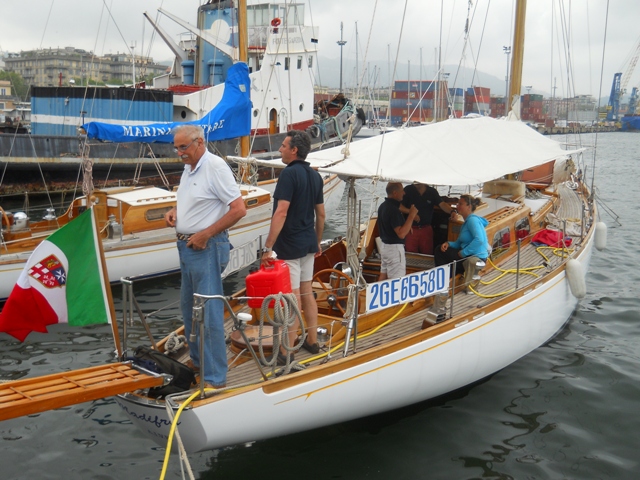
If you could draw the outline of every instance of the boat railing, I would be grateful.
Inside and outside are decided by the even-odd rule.
[[[127,348],[128,328],[133,327],[135,322],[134,317],[134,313],[137,315],[154,349],[157,350],[158,346],[153,336],[150,328],[147,319],[156,315],[162,311],[173,307],[180,302],[176,301],[150,313],[146,314],[143,312],[133,292],[133,286],[136,280],[140,280],[146,277],[143,275],[137,275],[139,276],[123,277],[120,280],[122,287],[122,350],[125,357],[127,353]]]
[[[241,312],[236,313],[229,303],[228,297],[221,295],[206,295],[195,293],[194,296],[191,333],[189,341],[196,342],[197,338],[194,332],[198,329],[200,334],[199,339],[205,339],[205,326],[204,321],[205,315],[204,308],[207,302],[212,300],[223,302],[225,308],[228,312],[232,320],[234,327],[241,335],[246,345],[250,346],[251,342],[247,336],[245,330],[248,322],[252,320],[252,314]],[[248,349],[262,377],[265,381],[268,379],[267,375],[264,371],[256,353],[252,347]],[[204,397],[205,380],[204,379],[205,375],[201,371],[200,380],[200,387],[201,393]],[[199,358],[205,358],[204,351],[204,342],[200,341],[198,345],[199,351]],[[247,298],[237,297],[236,300],[242,300]],[[200,369],[204,368],[203,364]]]

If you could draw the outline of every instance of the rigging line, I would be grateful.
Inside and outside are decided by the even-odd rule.
[[[55,0],[51,0],[51,4],[49,10],[46,20],[45,25],[42,31],[42,34],[39,48],[42,49],[42,46],[47,29],[49,21],[51,17],[51,14]]]
[[[278,92],[281,98],[283,97],[282,86],[279,76],[274,74],[276,65],[272,63],[266,87],[262,88],[267,92],[274,76]],[[274,55],[270,55],[271,60],[277,60],[279,55],[281,54],[282,39],[287,32],[285,31],[279,30],[279,42],[277,42],[277,47]],[[269,123],[269,112],[264,108],[267,100],[267,96],[263,94],[263,101],[260,110],[265,116],[267,123]],[[285,20],[287,20],[289,15],[288,9],[291,7],[285,3],[284,8]],[[256,129],[253,135],[251,143],[251,149],[253,144],[258,133],[258,129]],[[291,92],[290,90],[291,86],[289,81],[289,107],[291,110]],[[285,26],[288,28],[288,21],[283,23],[282,26],[283,30]],[[270,26],[267,26],[267,35],[269,32]],[[292,112],[288,112],[288,117],[292,115]],[[289,68],[291,68],[291,63],[289,59]],[[281,112],[277,112],[278,117]],[[289,71],[289,80],[290,78],[290,69]],[[271,136],[270,130],[268,135]],[[287,46],[287,53],[288,51],[288,44]]]
[[[552,0],[551,11],[551,28],[550,51],[550,65],[549,69],[550,73],[550,92],[552,92],[552,99],[550,111],[552,119],[554,116],[553,110],[555,94],[553,77],[553,59],[554,51],[553,53],[554,39],[554,34],[555,12],[554,1]]]
[[[441,95],[440,89],[442,86],[440,83],[440,79],[442,67],[442,43],[443,21],[443,14],[444,0],[441,0],[440,13],[439,37],[438,52],[438,71],[436,79],[437,83],[435,88],[436,92],[436,96],[434,108],[434,121],[437,122],[438,120],[438,114],[440,109],[441,99]],[[420,88],[422,89],[422,71],[420,71],[420,76],[419,80],[420,84]],[[422,122],[422,115],[420,110],[420,122]],[[422,70],[422,57],[420,57],[421,63],[420,67]],[[419,105],[422,105],[422,99],[421,99]],[[442,115],[441,111],[439,115]]]
[[[610,2],[611,1],[607,0],[606,8],[605,23],[603,38],[602,58],[601,65],[600,80],[598,100],[598,112],[600,109],[600,103],[603,81],[604,67],[604,63],[606,48],[606,44],[608,27],[609,7]],[[592,179],[591,190],[593,196],[594,194],[594,185],[596,169],[596,157],[598,137],[598,130],[596,130],[594,139],[594,143],[595,147],[593,151]]]
[[[573,70],[573,65],[571,57],[572,33],[571,24],[572,14],[571,16],[572,7],[572,3],[570,0],[569,5],[569,11],[566,17],[566,43],[565,47],[567,67],[567,72],[568,88],[574,97],[577,94],[575,86],[575,76]]]
[[[378,2],[378,0],[376,0],[374,5],[369,32],[368,38],[362,65],[363,65],[362,74],[357,86],[356,95],[356,102],[360,95],[360,89],[364,81],[364,77],[365,77],[368,53],[372,35],[374,23],[374,19],[375,19]],[[356,49],[358,48],[357,41],[356,43]]]
[[[554,26],[556,30],[556,39],[558,54],[557,52],[558,57],[559,71],[561,78],[561,86],[562,98],[568,98],[570,95],[566,88],[565,76],[565,72],[562,66],[565,62],[562,58],[562,55],[564,51],[564,44],[561,24],[560,3],[558,5],[558,14]],[[560,2],[563,0],[558,0]]]
[[[488,1],[485,16],[481,33],[480,40],[478,48],[477,56],[474,60],[474,72],[472,78],[472,86],[474,83],[475,77],[478,72],[477,67],[478,69],[478,63],[480,58],[480,54],[481,50],[488,18],[491,0]],[[474,97],[476,97],[477,102],[477,96],[474,89]],[[475,10],[474,13],[475,16]]]
[[[93,69],[93,63],[95,56],[94,54],[91,58],[89,77],[87,81],[87,85],[85,87],[84,93],[81,105],[81,111],[85,111],[85,106],[87,99],[87,97],[89,82],[91,79],[91,72]],[[98,28],[96,34],[96,39],[94,45],[94,52],[98,51],[97,50],[97,45],[103,18],[105,8],[103,3],[103,6],[98,23]],[[97,89],[94,89],[93,96],[93,102],[91,103],[91,107],[88,112],[88,116],[91,117],[97,93]],[[81,83],[83,83],[84,76],[83,72],[82,55],[80,57],[80,61]],[[105,43],[106,41],[106,27],[105,29]],[[107,25],[108,28],[108,22]]]
[[[291,80],[291,72],[292,64],[290,55],[289,40],[289,25],[286,21],[285,33],[286,43],[286,49],[287,59],[289,59],[289,69],[287,70],[289,103],[289,114],[287,119],[287,123],[290,122],[293,126],[293,108],[292,103]],[[287,20],[289,17],[289,11],[291,7],[291,3],[285,0],[285,13]],[[287,124],[287,130],[289,130],[289,126]],[[297,8],[296,13],[297,15]]]
[[[407,6],[408,0],[405,0],[405,4],[402,19],[399,37],[394,64],[393,72],[389,81],[389,87],[388,96],[389,100],[388,109],[388,113],[390,110],[390,102],[392,95],[392,88],[396,77],[397,67],[399,57],[399,53],[402,37],[406,15]],[[379,167],[380,158],[378,160],[378,165]],[[386,116],[389,117],[389,114]]]
[[[133,54],[133,53],[129,47],[125,38],[123,34],[115,20],[109,7],[106,3],[106,0],[103,0],[103,4],[105,7],[110,17],[114,24],[116,29],[120,35],[129,53]]]
[[[472,2],[468,0],[467,17],[465,22],[464,31],[464,39],[463,46],[462,50],[453,82],[454,85],[458,85],[458,77],[461,72],[462,64],[465,60],[466,56],[466,50],[468,46],[471,50],[470,41],[470,29],[472,24],[475,17],[475,7],[474,12],[470,20],[469,18],[471,11]],[[477,3],[476,6],[477,9]]]
[[[394,65],[392,77],[389,83],[389,96],[388,94],[389,101],[388,112],[390,109],[391,93],[393,82],[395,78],[396,74],[400,48],[404,27],[406,16],[408,0],[405,0],[398,43]],[[383,148],[386,135],[381,135],[382,137],[380,145],[380,148],[376,165],[376,175],[373,180],[373,186],[377,185],[379,176],[379,172]],[[367,218],[370,218],[372,214],[372,204],[370,207],[369,214]],[[407,81],[409,84],[410,79],[407,77]]]
[[[317,69],[318,81],[318,85],[322,85],[321,78],[319,60],[317,56],[316,57]],[[312,29],[314,28],[313,13],[312,14],[311,0],[309,0],[309,8],[311,25]],[[317,53],[317,48],[316,51]]]
[[[588,50],[589,54],[588,56],[589,68],[589,72],[591,73],[592,69],[591,60],[591,44],[590,37],[591,39],[590,30],[590,23],[589,6],[589,2],[586,2],[585,7],[586,5],[587,23],[587,34]],[[591,74],[589,76],[589,92],[593,92],[593,87],[591,81],[592,79]]]

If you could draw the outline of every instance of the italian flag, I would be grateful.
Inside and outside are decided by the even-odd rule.
[[[0,314],[0,332],[6,332],[23,342],[31,331],[46,333],[48,325],[59,323],[68,323],[75,326],[104,323],[111,323],[110,296],[106,289],[111,287],[105,281],[102,264],[100,239],[97,232],[93,209],[88,209],[75,219],[52,234],[34,250]]]

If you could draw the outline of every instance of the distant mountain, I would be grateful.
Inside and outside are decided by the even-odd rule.
[[[504,77],[500,78],[486,72],[478,71],[474,73],[472,69],[463,67],[459,68],[455,65],[446,65],[443,70],[448,73],[448,81],[449,87],[463,88],[465,89],[471,86],[477,86],[489,88],[492,95],[504,96],[506,88]],[[338,89],[340,81],[340,60],[318,56],[319,77],[316,81],[323,86]],[[389,68],[386,60],[368,62],[371,73],[367,75],[363,83],[373,83],[374,69],[379,72],[378,79],[375,83],[376,87],[388,86]],[[406,80],[409,73],[412,80],[419,80],[419,67],[411,63],[409,72],[409,64],[398,64],[395,77],[396,80]],[[343,89],[352,89],[357,85],[354,61],[343,65]],[[426,65],[422,68],[424,81],[431,80],[436,76],[436,68],[432,65]],[[530,93],[550,96],[547,92],[532,89]],[[358,77],[362,76],[361,69],[358,73]]]

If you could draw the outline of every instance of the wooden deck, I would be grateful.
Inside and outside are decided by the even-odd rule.
[[[530,244],[521,247],[518,272],[518,259],[516,255],[503,259],[499,258],[497,268],[487,268],[488,272],[482,276],[480,283],[467,292],[457,290],[453,298],[453,310],[451,309],[452,297],[448,298],[446,305],[446,318],[463,315],[472,310],[489,304],[514,291],[517,285],[521,289],[533,283],[550,272],[566,260],[560,251],[553,252],[550,248],[540,248]],[[422,310],[397,320],[365,338],[357,340],[357,350],[360,351],[383,345],[391,341],[422,330],[426,312]],[[230,367],[227,386],[261,382],[261,377],[258,368],[252,360],[239,364],[235,355],[228,356]],[[572,190],[563,185],[556,192],[562,197],[562,207],[554,214],[562,219],[579,220],[583,203],[578,195]],[[407,268],[433,268],[432,257],[423,255],[407,255]],[[338,349],[329,356],[318,359],[305,365],[312,366],[342,358],[342,349]],[[315,356],[302,349],[295,353],[295,361],[302,362]],[[331,330],[331,324],[323,324],[320,318],[319,325]],[[326,345],[320,352],[327,351],[335,345]],[[574,245],[580,242],[580,237],[573,237]],[[376,258],[367,259],[375,264]],[[462,276],[457,276],[459,282]]]
[[[514,249],[495,259],[497,265],[487,265],[478,284],[465,292],[460,284],[462,277],[457,275],[456,293],[452,296],[450,291],[446,304],[446,319],[463,318],[467,312],[504,302],[504,297],[516,291],[516,283],[521,293],[529,285],[549,274],[567,258],[561,252],[546,248],[540,249],[528,242],[521,247],[519,261]],[[444,330],[454,328],[454,323],[448,322],[434,324],[425,321],[426,310],[413,305],[412,312],[375,331],[357,339],[356,350],[360,352],[375,348],[382,348],[395,340],[407,339],[407,342],[418,342],[430,335],[437,335]],[[228,363],[227,390],[263,382],[259,368],[246,350],[236,354],[228,347]],[[336,361],[343,358],[342,340],[322,345],[320,355],[313,355],[303,349],[295,351],[295,362],[302,364],[299,368],[307,368]],[[562,208],[553,213],[561,219],[580,220],[583,204],[581,198],[572,190],[563,186],[554,193],[562,198]],[[410,254],[406,256],[408,270],[417,271],[433,268],[433,256]],[[333,332],[343,327],[341,318],[337,316],[319,315],[318,326]],[[372,256],[365,261],[373,276],[380,259]],[[183,362],[189,359],[188,347],[184,348],[173,357]],[[250,309],[245,305],[240,305],[236,311],[251,313]],[[225,324],[227,333],[231,335],[233,326],[228,319]],[[573,244],[579,244],[581,240],[579,236],[573,236]],[[262,367],[264,372],[271,376],[271,368]],[[531,212],[532,217],[539,218],[538,212]],[[271,345],[271,339],[265,339],[267,344]],[[352,341],[350,352],[354,352]],[[143,397],[145,392],[137,392]]]

